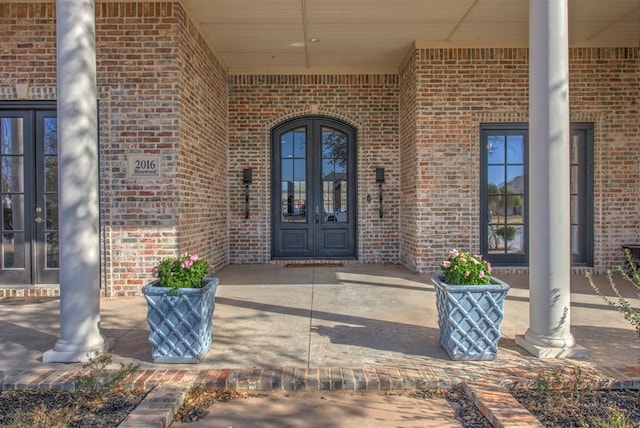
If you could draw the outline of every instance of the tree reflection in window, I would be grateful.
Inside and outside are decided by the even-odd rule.
[[[322,127],[322,146],[323,214],[323,222],[347,222],[348,203],[347,180],[348,175],[347,164],[347,145],[348,139],[346,134],[333,128]]]
[[[526,251],[526,242],[524,230],[524,204],[525,198],[524,135],[498,135],[494,134],[487,137],[487,166],[486,201],[488,221],[487,248],[491,253],[522,253]]]

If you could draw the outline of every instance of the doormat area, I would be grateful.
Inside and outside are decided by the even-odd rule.
[[[294,268],[315,267],[327,267],[331,268],[342,267],[345,265],[342,263],[288,263],[283,266],[286,268]]]

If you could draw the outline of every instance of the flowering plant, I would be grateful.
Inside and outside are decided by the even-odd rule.
[[[482,285],[491,283],[491,273],[492,269],[490,263],[482,259],[482,255],[472,255],[467,252],[463,252],[453,249],[450,252],[448,257],[442,262],[440,267],[444,275],[445,282],[449,284],[468,285]]]
[[[209,266],[207,261],[201,258],[197,255],[191,255],[187,253],[176,258],[169,258],[161,260],[157,267],[153,268],[153,275],[159,277],[160,286],[165,287],[169,287],[175,290],[179,288],[201,288],[203,285],[203,277],[207,274]]]

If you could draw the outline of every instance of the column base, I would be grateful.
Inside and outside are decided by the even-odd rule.
[[[64,351],[55,350],[55,348],[51,350],[44,352],[42,359],[43,363],[64,363],[85,362],[95,358],[102,352],[108,352],[115,347],[115,342],[114,338],[108,339],[105,338],[104,342],[97,346],[86,350]]]
[[[534,344],[526,340],[525,335],[516,335],[516,344],[523,348],[528,352],[540,359],[564,358],[571,359],[588,359],[588,353],[587,349],[575,343],[571,346],[561,347],[544,346],[539,344]]]

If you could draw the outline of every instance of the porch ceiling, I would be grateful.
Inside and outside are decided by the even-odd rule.
[[[258,73],[397,73],[414,42],[420,47],[479,47],[486,46],[513,47],[528,46],[528,0],[185,0],[193,18],[198,22],[210,46],[231,74]],[[569,37],[571,46],[640,46],[640,0],[569,0]]]

